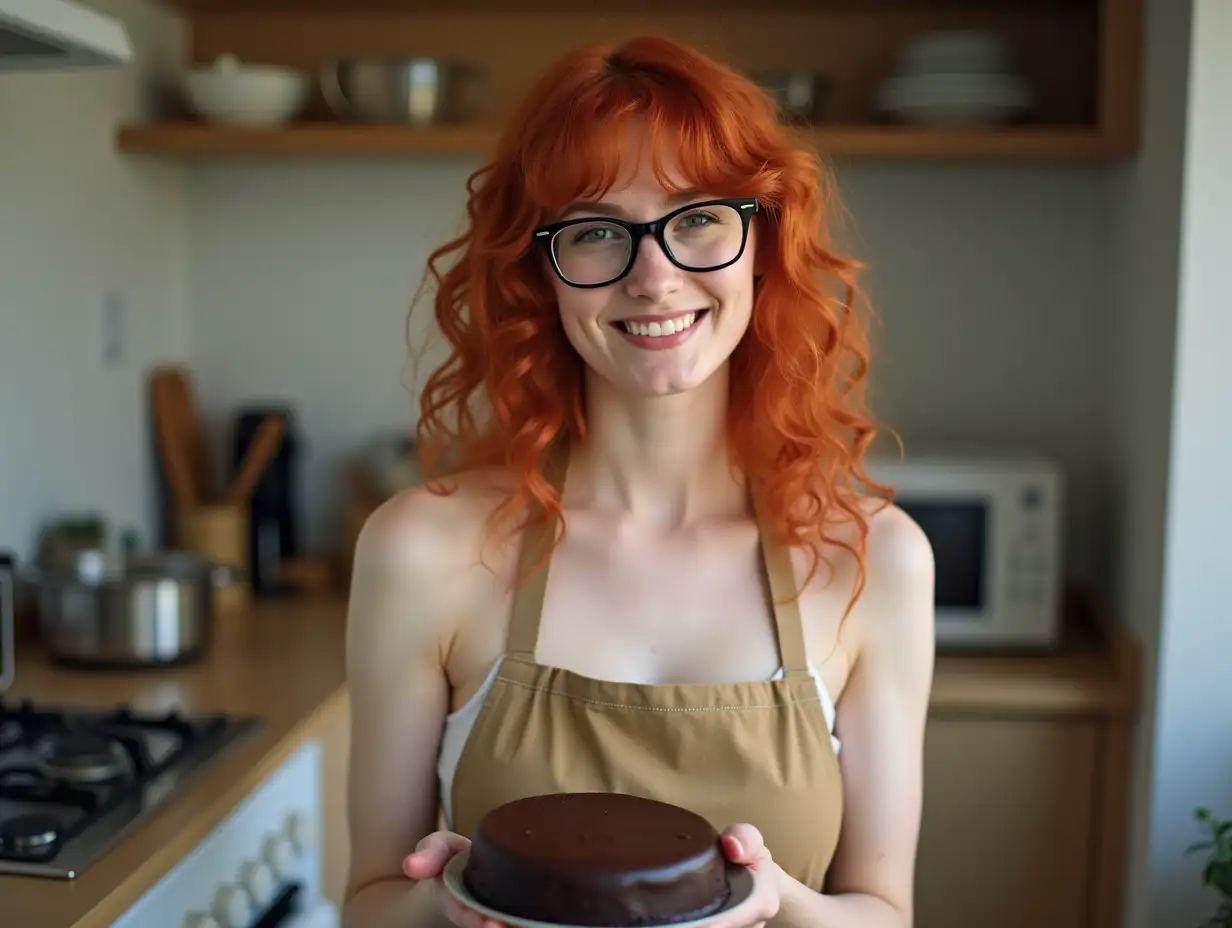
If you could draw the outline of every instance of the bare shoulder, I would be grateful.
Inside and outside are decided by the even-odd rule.
[[[855,608],[862,649],[893,650],[896,658],[911,660],[914,655],[933,652],[935,560],[930,541],[919,525],[900,506],[879,504],[875,509],[870,503],[865,554],[865,588]]]
[[[453,564],[461,566],[458,560],[476,552],[483,538],[487,518],[510,490],[507,480],[495,472],[477,471],[451,478],[444,485],[449,492],[440,494],[424,484],[408,488],[386,500],[366,521],[358,539],[356,557],[370,567],[393,566],[419,574]]]
[[[923,582],[931,583],[934,570],[934,556],[929,540],[919,525],[900,507],[891,504],[868,508],[868,532],[866,552],[867,573],[870,586],[888,587],[890,591],[900,590],[906,585]]]
[[[879,498],[863,497],[856,504],[867,530],[862,546],[854,519],[846,515],[827,526],[828,545],[823,557],[829,568],[815,572],[811,585],[819,601],[827,604],[818,616],[851,610],[841,626],[843,646],[854,656],[884,642],[888,647],[914,647],[906,642],[920,637],[919,648],[932,648],[934,558],[930,542],[921,528],[904,510]],[[855,601],[860,574],[854,552],[862,548],[863,584]]]
[[[391,644],[391,638],[437,636],[448,633],[450,624],[467,608],[468,598],[477,595],[487,583],[495,584],[499,566],[483,560],[488,518],[511,488],[499,474],[484,471],[464,474],[449,480],[447,495],[420,484],[392,496],[370,515],[358,536],[353,562],[350,613],[355,638],[371,631],[382,644]]]

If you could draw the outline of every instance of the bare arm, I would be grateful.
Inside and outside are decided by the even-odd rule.
[[[350,869],[343,914],[343,928],[412,928],[445,922],[429,893],[430,884],[416,884],[403,874],[402,862],[435,827],[437,804],[436,762],[442,726],[449,707],[449,690],[440,655],[446,616],[453,615],[448,583],[440,582],[450,546],[441,534],[440,508],[447,503],[416,491],[392,499],[370,517],[359,537],[355,553],[347,633],[347,669],[352,727],[348,777],[348,811],[350,834]]]
[[[869,544],[868,587],[851,619],[857,622],[858,653],[852,675],[838,707],[837,731],[842,743],[841,761],[845,798],[841,840],[830,872],[827,895],[817,894],[792,879],[782,878],[780,918],[783,924],[811,928],[909,928],[913,923],[913,887],[922,798],[924,732],[934,665],[934,563],[930,545],[920,529],[900,510],[892,509],[875,516]]]

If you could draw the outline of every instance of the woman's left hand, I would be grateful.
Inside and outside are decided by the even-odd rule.
[[[721,847],[730,861],[746,866],[751,872],[754,880],[754,891],[751,898],[731,915],[724,914],[709,924],[706,928],[761,928],[778,914],[780,903],[780,889],[781,871],[764,843],[761,833],[750,824],[737,824],[725,830],[721,837]]]

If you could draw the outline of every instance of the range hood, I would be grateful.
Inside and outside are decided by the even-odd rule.
[[[116,19],[92,10],[73,0],[0,0],[0,71],[51,71],[122,64],[133,59],[131,42],[124,25]]]

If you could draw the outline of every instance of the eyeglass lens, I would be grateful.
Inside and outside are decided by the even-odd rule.
[[[664,238],[670,257],[690,270],[706,270],[726,264],[734,259],[742,248],[744,233],[743,218],[735,208],[725,205],[707,205],[675,215],[664,230]],[[569,226],[559,231],[551,242],[554,259],[563,277],[575,284],[598,284],[618,278],[626,267],[631,256],[632,239],[628,231],[618,223],[597,219]]]

